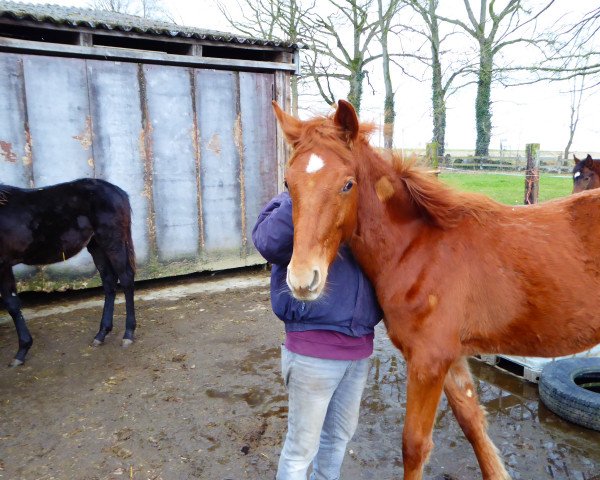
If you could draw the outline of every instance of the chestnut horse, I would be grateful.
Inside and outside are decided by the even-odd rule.
[[[342,242],[348,242],[356,258],[372,282],[382,307],[389,337],[407,360],[407,403],[402,446],[405,479],[422,479],[423,466],[432,447],[432,428],[442,390],[474,450],[485,480],[510,478],[487,432],[485,419],[465,357],[476,354],[504,354],[551,357],[576,353],[600,343],[600,318],[596,295],[581,296],[580,286],[592,292],[600,291],[600,189],[534,206],[513,207],[502,205],[481,195],[457,192],[398,158],[386,162],[367,142],[372,126],[360,125],[352,105],[340,100],[334,116],[301,121],[285,113],[274,102],[274,109],[280,126],[293,151],[285,177],[292,198],[294,231],[293,254],[288,269],[287,284],[296,298],[307,301],[318,299],[326,286],[328,268]]]
[[[578,159],[574,154],[574,163],[575,163],[572,174],[573,178],[573,189],[572,193],[577,193],[586,190],[596,189],[600,187],[600,159],[594,159],[588,154],[586,158],[582,160]]]

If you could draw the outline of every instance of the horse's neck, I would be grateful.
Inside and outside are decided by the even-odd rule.
[[[368,156],[359,159],[358,177],[359,199],[356,233],[349,242],[355,256],[371,280],[375,282],[378,276],[383,272],[397,254],[405,250],[412,240],[414,233],[424,223],[410,200],[402,181],[393,167],[372,151]],[[402,231],[403,235],[398,235],[398,231]]]

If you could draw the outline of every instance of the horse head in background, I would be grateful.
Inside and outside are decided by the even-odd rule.
[[[600,159],[593,159],[589,153],[584,160],[580,160],[574,154],[574,162],[575,164],[572,172],[573,182],[573,188],[572,193],[577,193],[586,190],[596,189],[600,187]]]
[[[510,478],[487,432],[485,415],[477,399],[477,392],[465,357],[477,354],[505,354],[552,357],[578,352],[600,343],[600,316],[595,295],[580,297],[579,284],[594,291],[600,290],[600,190],[527,207],[505,206],[481,195],[458,192],[440,183],[435,177],[394,156],[392,163],[383,159],[367,142],[373,126],[360,124],[352,105],[341,100],[334,115],[301,121],[285,113],[275,102],[273,106],[281,129],[293,150],[285,176],[292,200],[294,229],[293,255],[288,268],[288,286],[295,297],[306,301],[319,300],[326,284],[328,268],[342,242],[348,242],[355,257],[372,282],[383,310],[389,338],[401,351],[407,362],[407,402],[402,447],[405,479],[419,480],[432,445],[432,428],[443,389],[462,430],[473,447],[485,480]]]
[[[22,314],[12,267],[17,264],[42,265],[63,261],[73,256],[87,246],[100,275],[105,295],[105,301],[99,330],[93,341],[93,345],[101,345],[113,327],[113,317],[115,294],[118,282],[123,287],[126,301],[126,325],[122,345],[127,346],[132,342],[136,325],[134,309],[134,294],[135,256],[131,232],[131,209],[127,194],[117,186],[99,179],[82,179],[37,189],[24,189],[0,184],[0,294],[6,308],[14,321],[19,341],[19,349],[11,365],[17,366],[23,363],[33,341]]]

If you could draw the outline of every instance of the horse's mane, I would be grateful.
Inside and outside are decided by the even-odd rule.
[[[404,159],[402,155],[394,153],[392,157],[392,165],[395,171],[405,186],[409,196],[416,206],[421,210],[438,226],[442,228],[450,228],[457,225],[465,217],[471,217],[481,222],[491,214],[498,212],[500,205],[495,201],[481,194],[459,191],[440,182],[435,175],[416,166],[414,159],[410,160]]]

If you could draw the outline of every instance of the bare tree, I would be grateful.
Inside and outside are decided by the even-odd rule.
[[[223,2],[218,2],[218,7],[230,25],[237,31],[245,35],[270,40],[277,40],[292,43],[299,43],[307,34],[308,27],[304,21],[306,17],[316,5],[316,0],[305,1],[295,0],[241,0],[237,3],[238,8],[234,16]],[[299,95],[298,86],[298,76],[292,76],[291,81],[292,113],[297,116]],[[239,19],[240,13],[244,17]]]
[[[90,0],[87,5],[93,9],[140,16],[140,17],[148,19],[163,20],[176,23],[171,13],[161,0]]]
[[[584,75],[574,77],[571,81],[572,83],[570,91],[570,110],[569,133],[568,140],[564,152],[563,158],[567,160],[579,120],[580,109],[584,90],[585,88],[585,75]]]
[[[311,28],[311,34],[307,41],[311,49],[307,73],[314,81],[322,98],[331,105],[336,102],[332,82],[341,81],[348,85],[348,99],[359,113],[363,94],[363,84],[367,74],[367,66],[372,62],[382,57],[381,53],[371,54],[368,49],[380,31],[380,20],[375,16],[372,8],[373,0],[327,0],[328,7],[334,11],[330,15],[313,14],[308,21]],[[318,5],[323,8],[324,0]]]
[[[390,67],[391,59],[388,44],[388,38],[391,28],[391,22],[401,5],[401,0],[389,0],[387,7],[384,9],[383,0],[377,0],[378,10],[379,32],[379,37],[381,46],[383,77],[385,90],[384,105],[384,126],[383,130],[384,142],[384,148],[389,149],[393,149],[393,142],[395,118],[395,93],[393,88]]]
[[[438,14],[439,0],[401,0],[421,17],[423,24],[421,29],[418,25],[407,26],[405,27],[418,36],[423,38],[429,47],[430,55],[413,52],[412,56],[424,64],[431,70],[433,131],[431,140],[436,143],[439,157],[444,156],[446,126],[447,100],[450,95],[471,82],[466,81],[456,86],[456,81],[468,73],[472,73],[474,66],[469,60],[469,56],[461,52],[461,56],[447,60],[443,59],[453,50],[443,48],[445,42],[451,37],[456,35],[456,31],[451,31],[445,34],[441,34],[440,18]]]
[[[130,13],[131,4],[131,0],[93,0],[88,2],[88,6],[93,9],[102,10],[119,13]]]
[[[570,80],[578,76],[585,75],[588,79],[588,89],[600,85],[600,34],[600,6],[586,13],[580,20],[564,27],[557,32],[553,44],[554,50],[536,70],[537,77],[533,81],[546,80]]]
[[[523,0],[508,0],[500,11],[496,11],[496,0],[479,0],[479,19],[475,14],[471,5],[476,0],[463,0],[468,20],[466,22],[459,19],[440,16],[438,18],[450,24],[458,26],[474,39],[477,46],[479,61],[477,76],[477,92],[475,106],[476,127],[477,133],[475,155],[481,157],[488,157],[492,128],[491,92],[495,73],[500,70],[496,62],[501,50],[517,45],[522,46],[526,45],[541,46],[543,41],[540,37],[535,37],[533,32],[521,36],[527,27],[534,27],[534,22],[551,7],[555,0],[548,0],[537,10],[526,10]]]

